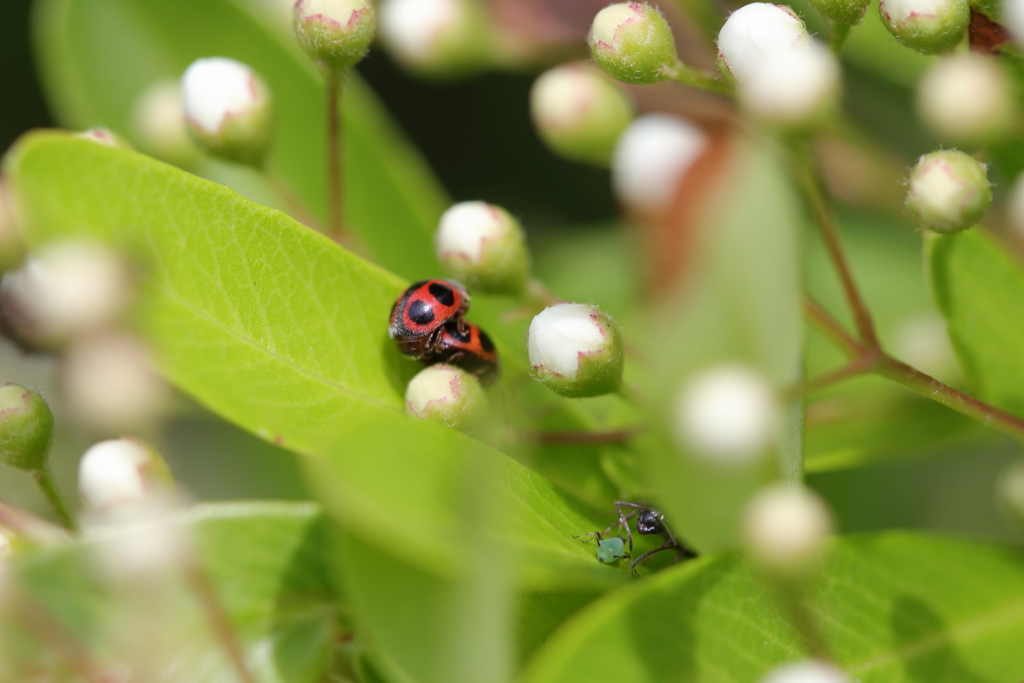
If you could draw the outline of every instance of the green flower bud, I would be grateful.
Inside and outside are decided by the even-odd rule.
[[[651,84],[669,78],[678,59],[671,29],[662,15],[657,9],[646,3],[620,3],[604,8],[595,17],[587,40],[592,57],[602,69],[614,78],[627,83],[640,84]]]
[[[258,166],[262,165],[271,143],[273,111],[271,95],[265,82],[249,67],[232,59],[218,57],[194,61],[185,72],[181,81],[184,114],[194,140],[203,148],[216,155],[232,161]]]
[[[616,391],[621,383],[623,368],[623,351],[619,327],[609,316],[592,305],[576,303],[560,303],[547,308],[533,318],[528,333],[528,351],[534,377],[554,392],[567,397],[585,397],[596,396]]]
[[[831,21],[838,24],[853,25],[857,24],[863,19],[870,0],[811,0],[811,4],[824,16]]]
[[[26,471],[40,471],[45,468],[53,431],[53,417],[49,407],[39,394],[16,384],[6,384],[0,388],[0,461],[11,467]]]
[[[354,65],[364,57],[374,37],[376,20],[373,8],[368,0],[298,0],[294,7],[294,29],[299,43],[313,61],[323,67],[335,70],[345,69]]]
[[[920,117],[933,130],[944,138],[957,143],[980,145],[996,140],[1010,132],[1017,114],[1010,80],[995,57],[971,53],[961,53],[941,58],[925,74],[918,84],[917,107]]]
[[[819,496],[801,485],[775,485],[762,490],[749,503],[744,513],[743,534],[750,557],[764,569],[782,578],[797,578],[805,575],[815,568],[824,548],[825,542],[833,527],[831,512]]]
[[[970,5],[968,0],[880,0],[879,11],[883,23],[896,39],[907,47],[926,54],[936,54],[950,50],[960,43],[964,36],[970,17]]]
[[[530,256],[525,240],[525,235],[519,223],[505,209],[480,201],[455,204],[442,215],[435,240],[439,260],[453,278],[468,284],[470,288],[489,293],[517,294],[522,292],[530,272]]]
[[[910,175],[906,207],[925,229],[946,234],[955,233],[975,225],[984,215],[990,206],[992,198],[990,184],[987,178],[985,166],[967,154],[954,150],[940,150],[921,157]]]
[[[535,127],[546,144],[554,151],[570,159],[605,166],[609,165],[618,139],[635,116],[635,109],[628,95],[605,75],[588,64],[577,62],[556,67],[542,74],[534,83],[530,97],[531,116]]]
[[[386,0],[379,5],[379,29],[382,40],[397,60],[408,69],[430,76],[441,77],[457,76],[480,69],[489,63],[492,30],[478,0]]]
[[[409,383],[406,393],[406,401],[407,411],[412,415],[457,428],[467,428],[479,420],[487,405],[487,398],[479,381],[475,376],[460,368],[445,364],[438,364],[427,367],[417,374]]]

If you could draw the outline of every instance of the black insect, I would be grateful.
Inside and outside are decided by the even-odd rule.
[[[665,540],[660,546],[633,559],[630,566],[635,574],[637,564],[646,564],[650,557],[659,552],[671,549],[677,549],[677,555],[672,564],[681,560],[696,557],[697,553],[680,542],[666,524],[664,514],[649,505],[624,501],[616,501],[615,506],[619,519],[602,532],[606,537],[614,527],[619,526],[625,529],[629,551],[633,550],[633,538],[629,520],[636,518],[635,524],[636,532],[641,535],[652,535],[659,534],[663,536]]]

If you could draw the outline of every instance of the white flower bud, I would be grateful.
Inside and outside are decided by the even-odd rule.
[[[76,134],[74,137],[91,141],[103,146],[118,149],[132,149],[132,146],[123,137],[104,127],[95,127]]]
[[[545,309],[533,318],[528,333],[528,353],[535,377],[553,391],[561,395],[571,397],[584,397],[601,395],[617,390],[621,382],[623,367],[623,354],[619,328],[610,317],[595,306],[578,303],[559,303]]]
[[[984,216],[991,203],[991,188],[987,178],[985,166],[967,154],[954,150],[942,150],[922,156],[910,175],[906,207],[925,229],[947,234],[954,233],[972,227]]]
[[[32,337],[52,341],[62,341],[69,337],[95,331],[115,323],[126,309],[132,294],[132,280],[127,266],[117,254],[101,244],[81,241],[57,241],[45,245],[29,258],[20,270],[8,274],[3,283],[3,291],[26,321],[27,331]]]
[[[624,2],[605,7],[595,16],[587,40],[592,56],[597,64],[612,77],[624,82],[636,84],[650,84],[669,78],[678,60],[672,32],[660,11],[646,3]]]
[[[72,347],[66,356],[63,371],[63,387],[70,409],[77,419],[97,429],[115,431],[122,431],[144,427],[163,411],[169,399],[168,389],[162,380],[156,375],[147,349],[135,337],[115,334],[91,338]]]
[[[926,54],[935,54],[952,49],[963,39],[970,17],[968,0],[879,0],[879,12],[883,23],[894,37],[907,47]]]
[[[522,227],[510,214],[500,207],[480,201],[472,201],[455,204],[442,215],[435,238],[438,259],[453,278],[467,283],[470,288],[489,293],[517,294],[522,291],[530,271],[530,257]]]
[[[294,7],[294,30],[300,44],[312,60],[318,64],[333,70],[350,68],[364,57],[373,39],[376,27],[376,20],[373,8],[368,0],[297,0]]]
[[[779,409],[775,392],[763,375],[752,368],[738,365],[722,365],[705,370],[686,382],[676,401],[673,430],[677,442],[693,455],[725,465],[739,465],[756,461],[763,457],[775,441]]]
[[[786,126],[798,126],[809,123],[827,113],[834,108],[840,89],[841,70],[837,60],[830,50],[814,43],[804,47],[788,50],[766,56],[764,60],[752,66],[747,79],[739,84],[739,98],[746,110],[762,120]]]
[[[190,136],[184,114],[184,108],[180,84],[174,81],[160,81],[150,86],[140,94],[134,106],[132,118],[132,125],[135,136],[143,150],[157,157],[174,164],[185,167],[194,164],[198,157],[198,151]]]
[[[4,560],[13,554],[14,550],[14,540],[15,536],[13,532],[4,528],[0,528],[0,564],[3,564]],[[0,592],[2,592],[2,588],[0,588]]]
[[[190,132],[199,145],[212,153],[230,160],[258,166],[262,164],[270,145],[273,113],[272,99],[268,88],[262,79],[248,66],[229,58],[216,57],[197,60],[190,65],[182,77],[181,86],[185,118]]]
[[[489,52],[489,26],[479,4],[473,0],[384,0],[379,7],[380,36],[399,62],[408,68],[428,75],[441,76],[457,75],[486,66]]]
[[[806,47],[810,41],[810,37],[802,20],[787,6],[764,3],[751,3],[740,8],[731,14],[719,32],[718,43],[718,62],[722,73],[740,83],[747,81],[762,62],[771,57],[795,48]]]
[[[849,679],[839,670],[832,665],[823,662],[810,660],[783,665],[772,670],[759,683],[849,683]]]
[[[153,495],[165,495],[174,485],[165,461],[148,445],[133,439],[117,439],[97,443],[86,451],[79,464],[78,485],[83,499],[90,509],[97,511],[105,511],[137,505]]]
[[[777,485],[766,488],[755,495],[744,511],[743,532],[748,552],[763,568],[783,576],[799,576],[814,568],[823,550],[825,541],[832,531],[832,517],[824,502],[813,492],[801,485]]]
[[[463,428],[469,426],[479,418],[488,401],[478,379],[468,372],[452,365],[436,364],[423,369],[409,383],[406,393],[406,402],[407,410],[410,414],[435,421],[452,427]]]
[[[678,117],[662,114],[649,114],[637,118],[621,136],[615,150],[612,165],[612,183],[618,199],[631,210],[647,214],[657,214],[668,208],[685,174],[707,147],[708,137],[700,128]]]
[[[998,138],[1007,133],[1013,125],[1016,112],[1009,79],[995,58],[968,52],[943,57],[930,68],[919,82],[917,94],[917,107],[919,115],[936,133],[956,143],[981,144]]]
[[[634,106],[625,91],[597,69],[586,63],[575,62],[550,69],[538,78],[531,89],[530,106],[534,125],[545,143],[554,151],[570,159],[601,165],[609,164],[617,141],[634,117]]]

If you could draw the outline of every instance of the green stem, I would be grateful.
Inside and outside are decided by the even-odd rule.
[[[62,526],[71,531],[75,531],[77,526],[49,468],[35,470],[31,474],[54,511]]]
[[[687,65],[678,59],[675,64],[666,71],[667,78],[697,88],[712,92],[724,94],[734,94],[734,89],[732,84],[719,80],[711,75]]]
[[[829,46],[832,52],[837,56],[841,53],[844,44],[852,28],[852,24],[841,23],[829,20]]]
[[[647,402],[637,389],[623,381],[619,385],[615,392],[618,395],[628,404],[636,408],[642,408]]]

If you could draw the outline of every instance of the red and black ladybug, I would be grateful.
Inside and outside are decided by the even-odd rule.
[[[489,336],[481,329],[472,323],[462,321],[462,328],[454,321],[449,321],[444,326],[434,349],[422,356],[421,360],[426,364],[447,363],[458,366],[477,376],[483,385],[489,385],[498,377],[499,367],[497,350]]]
[[[430,279],[414,283],[399,297],[392,309],[390,319],[389,336],[396,341],[401,353],[419,358],[434,348],[445,324],[450,321],[461,331],[466,329],[461,317],[468,309],[470,297],[461,283],[452,280]]]

